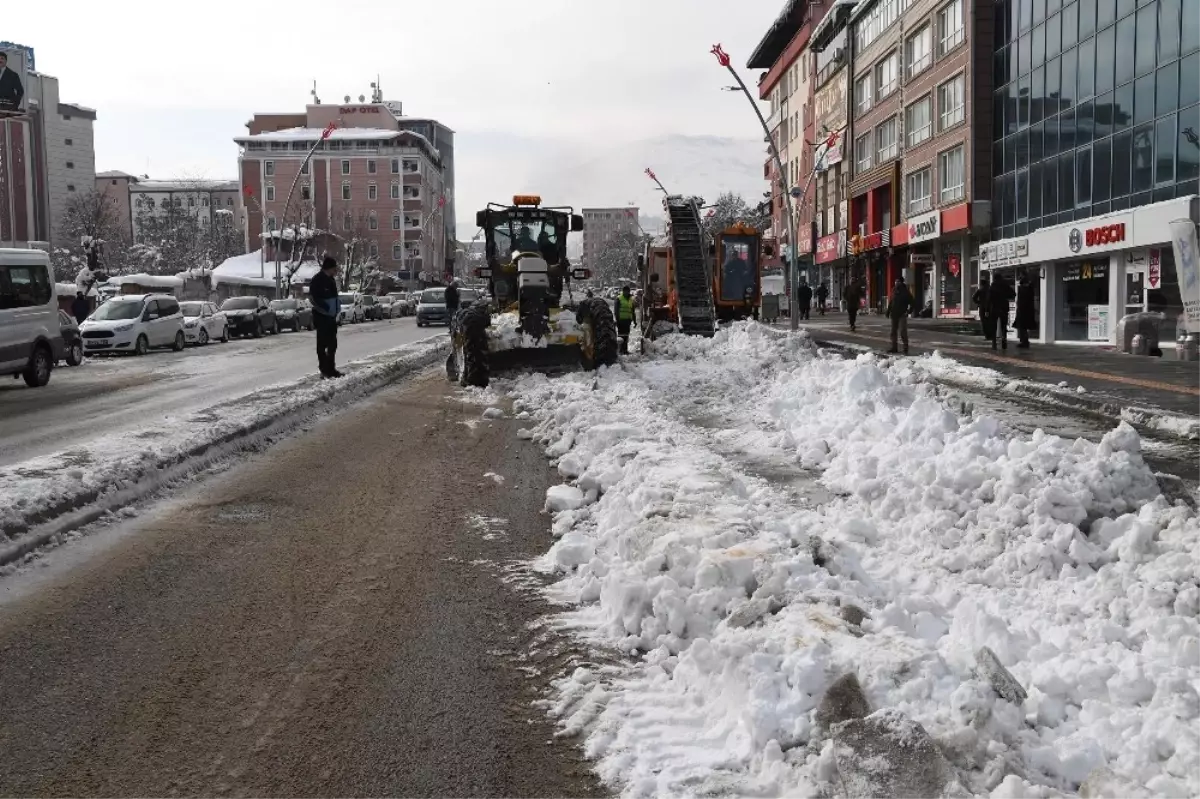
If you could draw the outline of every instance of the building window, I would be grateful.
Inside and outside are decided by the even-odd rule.
[[[65,146],[73,146],[73,140],[70,138],[66,138],[64,141]]]
[[[942,56],[963,42],[964,38],[964,26],[962,0],[953,0],[938,12],[938,34],[939,38],[938,55]]]
[[[341,160],[341,175],[350,175],[350,166],[351,164],[350,160]]]
[[[420,217],[415,215],[410,215],[406,214],[404,218],[406,227],[411,228],[419,228],[421,225]]]
[[[855,25],[854,32],[856,43],[856,51],[860,53],[880,36],[897,20],[908,4],[908,0],[881,0],[875,4],[871,10],[860,18]]]
[[[928,139],[932,133],[932,95],[927,95],[906,108],[905,113],[905,127],[907,138],[907,144],[910,148]]]
[[[67,161],[66,164],[66,168],[70,169],[74,169],[74,163],[71,161]]]
[[[394,159],[391,159],[391,174],[400,174],[400,159]]]
[[[69,192],[73,192],[76,190],[74,185],[70,183],[67,187],[67,188]]]
[[[856,171],[863,172],[871,168],[872,162],[872,135],[868,133],[857,138],[855,142],[855,153]]]
[[[346,211],[343,216],[343,231],[350,231],[353,226],[353,217],[351,211]]]
[[[420,199],[421,195],[421,190],[419,186],[404,186],[404,199]]]
[[[273,184],[268,184],[266,188],[266,200],[269,202],[275,201],[275,188]]]
[[[875,67],[875,89],[876,99],[879,100],[891,94],[898,86],[899,71],[898,66],[899,57],[897,52],[893,51],[886,56]]]
[[[234,204],[233,198],[227,198],[226,205],[231,208]]]
[[[892,117],[882,123],[875,129],[876,149],[876,163],[881,164],[896,157],[898,153],[898,148],[896,118]]]
[[[964,117],[965,97],[965,89],[964,76],[960,74],[938,87],[939,123],[939,133],[963,121]]]
[[[311,190],[310,185],[306,183],[307,184],[302,184],[302,200],[311,200]]]
[[[906,181],[907,211],[909,217],[921,213],[929,211],[932,206],[931,199],[931,169],[927,167],[907,176]]]
[[[367,160],[367,168],[368,174],[376,174],[377,170],[377,163],[374,159]]]
[[[272,231],[276,229],[276,219],[274,215],[269,215],[267,219],[267,228]]]
[[[400,230],[402,226],[401,223],[401,216],[398,214],[394,214],[392,217],[392,230]]]
[[[368,200],[374,201],[377,200],[378,193],[378,189],[376,183],[370,183],[368,186]]]
[[[392,246],[392,259],[395,261],[399,261],[403,260],[403,248],[401,244],[395,243]]]
[[[392,200],[396,200],[400,199],[400,185],[396,183],[392,183],[390,187],[390,197]]]
[[[195,197],[193,196],[188,196],[187,200],[188,204],[189,209],[190,208],[195,206]]]
[[[928,24],[921,27],[918,31],[906,40],[905,47],[905,53],[906,75],[910,78],[930,66],[932,62],[932,33]]]
[[[208,197],[203,197],[202,200],[202,206],[205,207],[209,207],[209,201]]]
[[[267,177],[271,177],[275,175],[275,165],[274,161],[268,160],[264,162],[264,175]]]
[[[871,107],[873,102],[872,91],[872,74],[868,73],[856,79],[854,87],[854,99],[856,112],[859,116],[864,113]]]
[[[64,121],[71,121],[71,116],[65,114],[61,116]]]
[[[419,172],[419,165],[416,160],[408,159],[403,159],[403,171],[406,173],[415,173]]]
[[[965,178],[964,153],[963,146],[960,145],[939,155],[940,202],[945,203],[961,200],[964,196]]]
[[[371,241],[369,247],[370,258],[378,258],[378,245],[375,241]]]
[[[341,196],[343,200],[347,201],[351,199],[351,187],[349,182],[343,182],[341,189]]]
[[[378,229],[378,219],[376,215],[372,212],[368,218],[368,225],[369,229],[373,231]]]

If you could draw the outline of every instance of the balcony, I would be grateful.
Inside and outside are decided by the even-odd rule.
[[[767,129],[773,133],[780,125],[783,119],[783,107],[781,104],[767,119]]]

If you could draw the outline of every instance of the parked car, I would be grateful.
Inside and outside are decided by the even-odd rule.
[[[361,298],[365,320],[378,320],[382,319],[382,309],[375,295],[365,294]]]
[[[214,303],[195,301],[179,303],[184,319],[183,328],[186,342],[205,345],[214,340],[227,342],[229,337],[229,326],[227,317]]]
[[[58,303],[50,270],[49,257],[44,251],[24,249],[0,249],[0,374],[23,378],[29,387],[41,387],[47,384],[54,364],[62,358],[64,345],[59,325]]]
[[[169,347],[179,352],[185,347],[184,319],[179,303],[174,297],[164,294],[145,294],[141,295],[117,295],[100,306],[79,326],[86,353],[132,352],[136,355],[144,355],[152,348]]]
[[[59,309],[59,327],[63,340],[63,346],[62,360],[69,366],[80,366],[84,358],[83,346],[78,323],[70,315]]]
[[[249,336],[260,337],[266,334],[279,332],[279,322],[275,312],[264,298],[251,296],[229,298],[219,308],[227,317],[229,332],[232,336]]]
[[[410,315],[411,311],[409,305],[409,296],[407,292],[393,292],[386,295],[392,302],[393,316],[402,317]]]
[[[445,306],[445,288],[438,287],[426,289],[422,292],[417,312],[417,325],[421,327],[433,324],[444,324],[449,325],[450,319]],[[472,289],[459,288],[459,309],[470,305],[479,298],[479,293]]]
[[[415,315],[419,304],[422,291],[414,291],[409,294],[408,299],[408,311],[409,315]]]
[[[390,297],[385,295],[376,297],[376,301],[380,309],[380,319],[391,319],[394,315],[394,305],[393,301]]]
[[[361,295],[355,292],[343,293],[339,295],[340,309],[338,319],[338,324],[354,324],[364,321],[365,317],[364,309]]]
[[[297,332],[303,329],[312,330],[314,327],[312,305],[306,300],[289,298],[274,300],[269,303],[270,308],[275,311],[280,327]]]

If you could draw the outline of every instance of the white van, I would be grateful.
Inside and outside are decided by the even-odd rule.
[[[49,256],[44,251],[25,249],[0,249],[0,375],[22,376],[29,387],[41,387],[48,383],[53,364],[63,357],[64,344],[59,325],[59,307],[51,274]]]

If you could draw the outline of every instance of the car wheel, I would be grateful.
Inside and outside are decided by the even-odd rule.
[[[186,344],[186,340],[183,331],[178,330],[173,343],[172,349],[177,352],[183,351]]]
[[[75,341],[69,347],[66,354],[66,363],[70,366],[79,366],[83,362],[84,356],[83,344],[79,341]]]
[[[209,338],[206,328],[201,327],[198,334],[198,341],[199,345],[203,346],[209,344]]]
[[[149,346],[148,339],[144,334],[138,336],[135,345],[134,354],[139,356],[147,354],[150,348]]]
[[[49,381],[53,363],[50,351],[44,344],[38,344],[31,356],[29,363],[22,375],[27,386],[36,388],[45,386]]]

